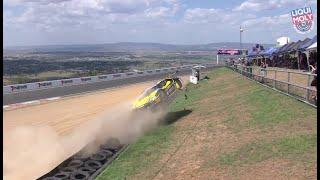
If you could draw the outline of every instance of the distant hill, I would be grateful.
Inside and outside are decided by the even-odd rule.
[[[118,43],[97,44],[85,45],[55,45],[33,46],[25,46],[7,47],[3,49],[5,54],[19,52],[24,52],[28,53],[30,52],[37,53],[49,52],[47,53],[54,52],[121,52],[152,51],[214,51],[220,48],[236,48],[236,49],[240,48],[239,42],[224,42],[204,44],[190,45],[176,45],[172,44],[150,43],[146,43],[124,42]],[[242,47],[246,49],[251,49],[256,43],[243,43]],[[266,48],[273,46],[273,44],[261,44]]]

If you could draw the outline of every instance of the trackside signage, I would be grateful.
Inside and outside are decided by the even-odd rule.
[[[217,54],[230,55],[240,55],[241,53],[242,52],[238,49],[219,49]]]
[[[81,81],[90,81],[92,79],[90,78],[81,78]]]
[[[61,80],[62,85],[65,84],[73,83],[73,80],[71,79],[69,80]]]
[[[313,16],[312,12],[311,7],[306,7],[297,9],[291,11],[291,17],[294,29],[299,33],[301,34],[305,34],[309,32],[313,29],[314,24],[313,20]]]
[[[52,82],[44,82],[42,83],[38,83],[38,87],[42,87],[51,86],[52,84]]]
[[[27,89],[27,85],[26,84],[24,85],[13,85],[9,87],[11,87],[11,91],[13,91]]]
[[[100,79],[105,79],[109,77],[105,75],[104,75],[100,76],[97,77]]]

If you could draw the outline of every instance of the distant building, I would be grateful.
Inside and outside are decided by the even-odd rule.
[[[277,39],[277,46],[282,46],[290,42],[290,38],[288,37],[281,37]]]

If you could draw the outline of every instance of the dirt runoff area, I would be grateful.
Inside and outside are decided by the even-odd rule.
[[[3,117],[4,153],[4,179],[12,180],[29,179],[35,179],[47,173],[73,154],[77,152],[84,147],[87,143],[101,137],[97,137],[106,134],[112,137],[112,133],[119,133],[120,129],[119,126],[123,126],[120,133],[126,133],[124,129],[125,123],[129,120],[127,115],[131,110],[131,104],[133,100],[147,88],[154,84],[156,80],[144,83],[136,84],[107,90],[68,97],[38,105],[34,105],[12,110],[4,111]],[[181,78],[186,82],[188,78],[185,76]],[[142,127],[137,127],[139,132]],[[141,124],[136,126],[142,126]]]
[[[188,85],[186,94],[178,97],[171,107],[171,115],[166,119],[166,123],[159,129],[143,137],[136,142],[99,176],[97,180],[116,179],[175,179],[179,180],[192,179],[317,179],[317,173],[317,116],[316,109],[303,103],[259,85],[228,69],[222,68],[208,74],[210,79],[202,81],[199,85]]]

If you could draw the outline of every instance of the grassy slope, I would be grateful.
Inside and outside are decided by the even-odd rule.
[[[215,171],[223,177],[229,177],[242,176],[241,172],[246,171],[247,165],[254,169],[258,165],[269,160],[275,160],[283,159],[290,162],[287,168],[300,167],[305,168],[304,177],[315,177],[316,149],[316,109],[258,85],[241,77],[227,69],[223,68],[209,74],[210,80],[202,82],[198,85],[187,85],[188,100],[182,93],[170,106],[171,113],[165,118],[167,122],[159,128],[147,134],[134,143],[96,179],[151,179],[162,170],[165,178],[175,178],[169,175],[176,172],[180,169],[166,167],[172,161],[179,163],[179,156],[181,156],[181,166],[190,159],[191,163],[195,159],[200,162],[200,169],[192,172],[199,178],[206,178],[209,172]],[[186,157],[178,151],[189,150],[194,152],[195,157]],[[202,136],[201,141],[191,137],[197,135]],[[217,133],[221,127],[223,127],[223,133]],[[177,158],[173,161],[171,155]],[[194,147],[187,144],[198,145]],[[277,172],[284,174],[286,172]]]

